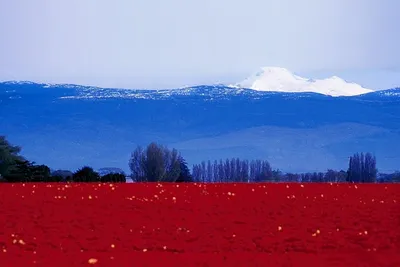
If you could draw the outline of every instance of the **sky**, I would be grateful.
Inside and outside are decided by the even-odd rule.
[[[170,88],[188,85],[239,82],[263,66],[274,66],[287,68],[297,74],[312,78],[322,78],[335,75],[373,89],[385,89],[400,85],[400,20],[397,13],[400,8],[400,1],[396,0],[148,0],[11,0],[0,0],[0,80],[25,80],[56,83],[71,83],[109,87],[132,88]]]

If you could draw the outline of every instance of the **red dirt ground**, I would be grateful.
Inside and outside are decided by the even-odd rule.
[[[391,267],[400,266],[400,185],[386,184],[364,184],[360,185],[338,184],[279,184],[46,184],[0,184],[0,266],[188,266],[323,266],[352,266]]]

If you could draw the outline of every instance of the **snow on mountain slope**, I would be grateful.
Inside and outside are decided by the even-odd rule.
[[[285,68],[273,67],[264,67],[258,72],[252,75],[243,81],[233,86],[236,87],[247,88],[260,91],[294,92],[313,92],[337,97],[338,96],[353,96],[373,92],[373,90],[367,89],[355,83],[349,83],[338,77],[334,76],[330,78],[318,80],[307,79],[293,74]]]

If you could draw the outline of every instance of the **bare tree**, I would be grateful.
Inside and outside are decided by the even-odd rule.
[[[180,155],[176,149],[170,150],[163,146],[155,143],[150,143],[146,149],[142,149],[139,145],[136,149],[132,154],[129,162],[129,166],[132,174],[131,173],[133,181],[154,182],[158,182],[162,181],[169,182],[175,182],[178,178],[180,174],[180,164],[179,159]]]

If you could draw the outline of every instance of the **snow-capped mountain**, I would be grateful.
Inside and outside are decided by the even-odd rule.
[[[336,76],[325,79],[315,80],[305,78],[295,75],[285,68],[273,67],[263,67],[260,71],[252,75],[243,81],[233,86],[234,87],[247,88],[260,91],[292,92],[311,92],[333,96],[353,96],[373,92],[373,90],[367,89],[355,83],[349,83]]]

